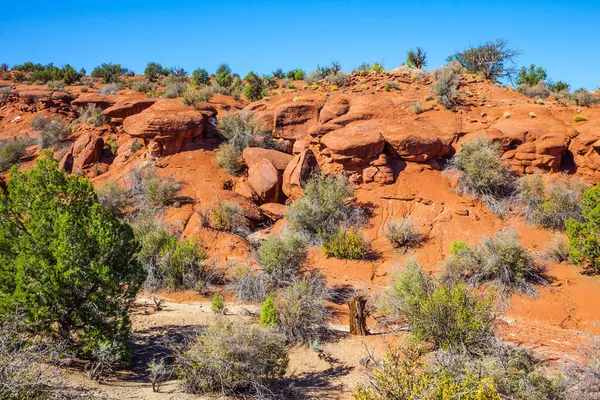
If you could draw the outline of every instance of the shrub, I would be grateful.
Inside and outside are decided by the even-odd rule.
[[[251,301],[262,301],[265,299],[267,291],[266,275],[263,273],[255,273],[248,267],[241,267],[235,273],[232,285],[236,296],[244,302]]]
[[[304,190],[304,197],[294,201],[288,206],[287,218],[291,228],[314,240],[319,237],[324,237],[335,232],[343,224],[349,226],[362,224],[363,215],[358,208],[348,202],[353,193],[346,175],[328,175],[326,176],[314,176],[307,181]]]
[[[231,72],[231,68],[225,63],[220,65],[217,69],[215,73],[215,80],[216,84],[224,88],[228,88],[232,85],[233,81],[232,73]]]
[[[470,195],[481,200],[491,211],[500,216],[506,215],[504,200],[513,194],[516,186],[514,174],[501,158],[499,145],[492,143],[486,136],[480,136],[463,144],[460,152],[451,159],[447,168],[458,172],[457,192],[461,195]]]
[[[164,76],[168,76],[170,72],[168,68],[164,68],[160,63],[153,62],[149,62],[144,70],[144,74],[146,78],[151,82],[155,82]]]
[[[66,140],[70,132],[61,119],[53,119],[51,122],[47,117],[37,114],[32,121],[32,129],[37,131],[39,135],[38,140],[42,148],[55,147]]]
[[[361,233],[351,229],[340,228],[330,235],[326,235],[323,239],[323,246],[324,254],[328,257],[332,257],[340,259],[350,259],[354,260],[366,258],[370,252],[370,247],[363,237]]]
[[[210,84],[210,80],[208,72],[203,68],[195,69],[192,73],[192,80],[194,84],[198,87],[202,85],[208,85]]]
[[[181,96],[182,102],[186,105],[191,106],[197,108],[201,102],[205,102],[209,101],[213,94],[212,87],[203,87],[197,92],[190,88]]]
[[[242,153],[232,145],[228,143],[224,143],[219,146],[216,157],[216,161],[218,165],[231,175],[238,175],[243,168],[243,165],[240,160]]]
[[[123,87],[122,83],[107,83],[98,90],[97,93],[101,95],[115,95],[119,93],[119,91],[123,89]]]
[[[157,360],[154,358],[147,364],[147,369],[150,381],[152,385],[153,392],[157,393],[161,391],[160,390],[161,385],[165,382],[172,376],[173,372],[172,368],[166,364],[164,359]]]
[[[156,90],[156,86],[151,82],[147,80],[143,79],[137,79],[133,81],[132,80],[131,86],[130,84],[131,89],[138,92],[145,93]]]
[[[34,72],[39,71],[44,69],[44,66],[41,64],[35,64],[29,61],[22,64],[13,66],[12,70],[14,71],[29,72]]]
[[[103,64],[93,69],[92,74],[91,72],[92,77],[99,78],[103,84],[113,83],[119,83],[121,80],[121,76],[127,74],[129,70],[127,68],[123,68],[120,64],[104,63]]]
[[[206,330],[196,338],[190,349],[183,354],[178,361],[176,373],[182,384],[185,392],[197,394],[206,393],[217,393],[223,395],[238,395],[245,394],[265,396],[270,393],[270,387],[277,378],[281,378],[285,373],[289,361],[283,338],[273,331],[239,322],[235,323],[218,317]]]
[[[164,95],[165,98],[176,98],[182,96],[188,89],[188,85],[184,82],[179,82],[175,81],[177,82],[170,82],[166,84]]]
[[[101,205],[108,211],[114,214],[118,214],[126,207],[128,202],[128,198],[126,190],[115,181],[110,181],[103,186],[97,190],[98,200]]]
[[[11,91],[11,87],[9,86],[4,86],[0,87],[0,102],[2,102],[6,101]]]
[[[424,109],[421,103],[422,102],[416,101],[411,104],[411,110],[413,114],[418,115],[424,112]]]
[[[17,308],[21,309],[28,331],[47,336],[58,336],[73,346],[79,354],[89,355],[104,341],[118,342],[123,346],[129,334],[128,310],[144,280],[144,272],[134,256],[138,248],[131,227],[118,219],[99,204],[91,182],[84,178],[67,175],[58,169],[58,162],[53,159],[51,152],[44,152],[33,169],[26,172],[12,171],[8,183],[8,194],[0,193],[0,216],[2,220],[18,222],[19,229],[15,229],[13,224],[0,224],[0,263],[3,267],[0,277],[0,310],[3,315]]]
[[[580,122],[587,121],[587,118],[585,116],[581,115],[576,115],[573,117],[573,121],[576,122]]]
[[[444,281],[453,282],[465,280],[470,284],[476,286],[483,284],[490,284],[496,287],[501,297],[515,292],[533,296],[538,294],[535,285],[548,282],[545,276],[546,266],[540,262],[535,260],[532,254],[518,242],[518,237],[514,231],[509,230],[497,232],[494,237],[486,236],[480,245],[465,248],[450,256],[445,264],[443,277]]]
[[[63,81],[49,81],[48,83],[47,81],[46,87],[50,90],[54,91],[67,92],[67,90],[65,88],[65,82]]]
[[[480,295],[469,289],[464,282],[440,285],[426,276],[419,264],[412,260],[404,269],[397,274],[392,284],[387,290],[379,306],[380,310],[388,316],[401,315],[405,317],[410,327],[411,335],[420,340],[430,342],[438,348],[474,351],[488,346],[492,333],[494,297],[490,295]]]
[[[151,164],[146,164],[132,171],[129,176],[131,184],[130,195],[138,202],[144,205],[155,207],[160,207],[168,205],[172,203],[177,193],[181,187],[172,177],[160,177]]]
[[[327,308],[325,303],[331,296],[331,292],[327,287],[325,279],[322,275],[316,274],[311,274],[282,289],[277,298],[278,323],[277,328],[291,342],[302,342],[306,343],[322,338],[326,332],[327,328],[327,323],[330,317],[330,312]]]
[[[90,104],[84,109],[80,109],[80,115],[77,121],[80,123],[93,125],[97,127],[102,126],[106,121],[106,119],[101,108],[96,108],[95,104]]]
[[[92,361],[86,365],[86,369],[88,377],[93,380],[99,381],[104,377],[114,372],[116,368],[123,364],[126,356],[123,344],[115,341],[108,341],[108,340],[100,343],[92,352]]]
[[[444,105],[448,109],[452,109],[456,104],[456,99],[459,95],[458,89],[462,75],[456,65],[449,65],[444,67],[438,72],[435,75],[435,81],[432,86],[432,92],[436,97],[437,101]]]
[[[251,101],[256,101],[261,99],[267,95],[267,91],[264,80],[253,72],[251,71],[245,76],[246,85],[244,89],[244,93],[247,99]]]
[[[383,85],[383,89],[388,92],[392,90],[392,89],[397,90],[399,89],[399,86],[398,82],[394,81],[386,81]],[[418,102],[414,102],[413,105],[417,103],[421,104]]]
[[[211,311],[215,314],[225,314],[226,310],[224,298],[220,293],[216,292],[215,293],[212,298],[211,307]]]
[[[338,73],[333,73],[325,76],[325,80],[332,86],[343,87],[349,85],[350,82],[349,75],[343,72],[336,72]]]
[[[470,249],[470,248],[467,242],[463,241],[454,241],[451,243],[450,250],[450,254],[453,255],[458,253],[464,250],[466,250]]]
[[[519,50],[512,48],[507,40],[503,39],[495,39],[497,40],[487,42],[477,47],[469,47],[464,51],[449,57],[449,61],[457,61],[470,73],[482,76],[485,79],[496,81],[504,78],[509,79],[515,74],[514,62],[514,58],[521,54]]]
[[[10,169],[14,165],[18,163],[20,159],[24,156],[29,143],[26,139],[19,138],[15,138],[15,139],[7,141],[0,142],[0,171],[4,171]]]
[[[410,67],[421,69],[426,66],[427,62],[427,53],[421,48],[417,46],[416,51],[411,49],[407,53],[406,65]]]
[[[581,106],[589,107],[599,102],[600,100],[595,96],[585,89],[582,88],[577,90],[571,95],[571,99],[576,105]]]
[[[529,97],[536,99],[545,99],[550,95],[550,91],[544,82],[540,82],[534,85],[522,84],[518,86],[517,90],[521,93]]]
[[[555,82],[549,82],[548,87],[549,90],[554,93],[564,93],[568,92],[570,88],[569,84],[563,81],[559,81]]]
[[[532,176],[524,176],[519,180],[518,189],[518,198],[524,205],[523,212],[527,221],[533,224],[541,226],[548,229],[561,230],[565,230],[565,221],[570,218],[581,220],[581,201],[585,187],[580,181],[569,181],[567,177],[557,180],[551,180],[550,184],[546,186],[540,173]]]
[[[563,263],[568,261],[570,255],[569,244],[567,240],[560,234],[556,234],[552,240],[547,244],[543,253],[543,257],[544,257],[552,262],[559,263]]]
[[[268,277],[269,285],[273,287],[282,287],[291,284],[302,271],[307,254],[304,242],[300,236],[291,233],[281,236],[273,236],[263,241],[258,249],[259,262],[263,270]]]
[[[306,72],[300,69],[296,69],[288,72],[287,77],[288,79],[299,80],[304,80],[306,77]]]
[[[85,71],[83,68],[78,72],[71,66],[67,64],[61,68],[57,67],[51,63],[32,72],[29,78],[29,82],[34,82],[47,83],[53,81],[60,81],[64,84],[70,85],[74,84],[80,80],[85,76]]]
[[[240,156],[243,150],[248,147],[255,147],[272,148],[276,147],[271,135],[262,124],[257,124],[254,118],[254,114],[250,112],[247,113],[241,112],[236,113],[230,112],[219,120],[217,128],[219,132],[234,149],[238,151]]]
[[[516,77],[515,82],[517,86],[525,85],[530,86],[534,86],[539,83],[543,83],[547,78],[547,70],[539,66],[536,68],[535,64],[531,64],[528,69],[522,66]]]
[[[259,319],[259,322],[262,327],[270,327],[278,325],[278,318],[276,306],[272,296],[267,296],[266,300],[261,307]]]
[[[234,202],[223,202],[211,211],[211,222],[214,228],[223,231],[228,231],[234,233],[244,233],[247,229],[247,222],[245,216],[244,211],[240,205]]]
[[[581,205],[582,221],[573,218],[566,220],[566,230],[569,241],[570,259],[573,263],[582,265],[587,268],[597,273],[600,271],[600,188],[600,184],[585,190]]]
[[[400,220],[394,220],[386,225],[386,237],[390,242],[393,245],[397,247],[404,247],[405,251],[411,248],[419,246],[423,240],[423,235],[419,229],[415,227],[410,218],[411,217],[406,217]]]

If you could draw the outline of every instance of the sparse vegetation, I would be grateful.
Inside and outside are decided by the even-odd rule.
[[[182,96],[188,90],[188,86],[185,82],[175,81],[166,83],[165,88],[164,95],[162,95],[166,98],[176,98]]]
[[[531,253],[519,243],[518,237],[514,231],[509,230],[497,232],[494,237],[486,236],[481,244],[463,248],[452,255],[446,260],[443,277],[445,281],[453,283],[466,280],[470,284],[477,287],[483,284],[493,285],[501,296],[517,293],[533,296],[537,295],[536,285],[547,283],[545,264],[535,259]]]
[[[255,74],[255,73],[251,71],[245,76],[246,85],[244,89],[244,93],[247,99],[251,101],[256,101],[261,99],[266,96],[267,92],[265,85],[264,79]]]
[[[114,83],[120,83],[122,80],[121,76],[125,75],[130,71],[126,68],[122,68],[120,64],[104,63],[101,65],[96,67],[91,73],[92,77],[99,78],[103,84]]]
[[[211,311],[215,314],[225,314],[226,310],[226,308],[224,298],[219,292],[215,292],[212,299],[211,306]]]
[[[349,259],[354,260],[366,258],[370,252],[370,247],[360,232],[356,231],[351,228],[340,228],[333,233],[323,237],[323,248],[324,254],[328,257],[332,257],[340,259]]]
[[[470,195],[481,200],[491,211],[500,216],[504,216],[506,212],[506,200],[514,193],[516,186],[514,174],[501,158],[499,146],[491,141],[484,135],[462,144],[460,152],[450,160],[448,170],[455,170],[458,174],[457,192],[462,195]]]
[[[400,220],[394,220],[386,225],[386,237],[393,246],[400,248],[404,248],[406,251],[412,248],[418,247],[424,239],[422,232],[414,225],[409,217],[405,217]]]
[[[234,202],[224,202],[217,205],[211,212],[211,223],[214,228],[223,231],[227,231],[238,234],[244,234],[247,230],[247,223],[244,212],[241,206]]]
[[[192,72],[192,81],[196,87],[199,87],[203,85],[209,85],[210,83],[210,78],[208,73],[204,68],[200,68],[195,70]]]
[[[34,118],[31,125],[32,129],[38,132],[38,141],[42,148],[55,147],[59,145],[65,141],[71,132],[61,119],[54,119],[51,121],[46,117],[38,113]]]
[[[82,68],[78,73],[71,65],[67,64],[60,68],[55,66],[51,63],[41,68],[36,68],[34,71],[30,71],[29,82],[35,82],[44,84],[53,81],[59,81],[63,82],[63,85],[72,85],[80,81],[85,75],[85,69]]]
[[[269,287],[284,287],[294,282],[296,278],[303,272],[303,264],[307,255],[303,239],[298,234],[289,233],[282,236],[274,236],[263,241],[258,249],[259,262],[267,278]]]
[[[421,102],[417,101],[416,101],[411,104],[411,112],[416,115],[418,115],[424,112],[423,106],[422,106]]]
[[[10,169],[14,165],[18,163],[21,158],[25,153],[26,149],[29,145],[29,141],[25,139],[21,138],[16,138],[12,140],[4,141],[0,142],[0,171],[4,171]]]
[[[278,325],[278,318],[276,306],[272,296],[267,296],[262,306],[260,311],[259,322],[261,326],[266,327],[272,327]]]
[[[113,179],[97,190],[98,200],[105,210],[117,215],[128,205],[128,200],[127,191]]]
[[[151,82],[155,82],[164,77],[169,75],[171,71],[167,68],[165,68],[159,63],[153,62],[149,62],[144,70],[144,74],[147,80]]]
[[[216,393],[224,395],[247,395],[266,396],[271,393],[271,389],[276,380],[284,375],[289,361],[283,337],[271,330],[239,322],[235,323],[218,317],[207,329],[196,338],[190,349],[183,354],[178,361],[176,373],[182,384],[184,390],[189,393],[199,394],[208,393]]]
[[[453,109],[457,103],[457,98],[460,94],[457,89],[458,89],[462,75],[460,68],[457,64],[452,63],[434,72],[435,81],[432,86],[432,92],[436,97],[437,101],[443,105],[448,109]]]
[[[587,121],[587,118],[585,116],[578,114],[573,117],[573,121],[576,122],[582,122]]]
[[[156,86],[150,81],[143,79],[136,79],[131,82],[130,87],[135,91],[143,93],[147,93],[156,89]]]
[[[114,95],[118,94],[121,89],[125,88],[123,84],[119,82],[115,83],[108,83],[102,86],[97,92],[98,94],[103,95]]]
[[[552,262],[559,263],[563,263],[569,261],[570,252],[569,248],[569,244],[567,240],[560,234],[556,234],[552,240],[547,244],[542,255],[545,258]]]
[[[153,207],[162,207],[172,203],[177,193],[180,189],[180,185],[172,177],[160,177],[156,172],[152,164],[145,164],[131,172],[129,176],[131,184],[130,195],[141,205]]]
[[[415,51],[411,49],[407,52],[406,65],[410,67],[415,68],[421,69],[427,65],[427,54],[421,47],[417,47]]]
[[[80,115],[77,122],[83,124],[89,124],[93,125],[97,127],[102,126],[106,121],[106,119],[101,108],[97,108],[94,104],[90,104],[85,108],[80,110]]]
[[[576,90],[571,96],[571,100],[577,105],[580,106],[589,107],[594,105],[600,102],[600,98],[591,93],[585,89],[581,88]]]
[[[241,152],[232,145],[228,143],[222,143],[219,147],[216,158],[217,164],[221,167],[228,173],[231,175],[238,175],[245,165],[240,161],[241,156]]]
[[[571,262],[581,265],[596,273],[600,272],[600,184],[585,190],[581,205],[582,221],[570,217],[566,222],[566,230],[569,241],[570,258]]]
[[[449,61],[457,61],[471,73],[477,75],[495,82],[502,79],[506,79],[510,80],[515,73],[514,60],[522,52],[512,47],[506,39],[502,38],[486,42],[477,47],[470,47],[461,53],[457,53],[449,57]]]

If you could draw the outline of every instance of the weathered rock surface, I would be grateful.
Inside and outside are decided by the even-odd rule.
[[[372,160],[378,157],[383,151],[385,144],[384,138],[379,130],[374,125],[367,121],[359,123],[353,124],[326,134],[321,140],[321,144],[327,149],[330,154],[331,161],[345,165],[352,166],[356,166],[368,164]]]
[[[113,105],[105,109],[103,112],[104,115],[109,118],[117,118],[124,119],[128,117],[139,113],[148,108],[152,106],[156,101],[155,99],[141,98],[130,99],[126,98],[118,101]]]
[[[285,169],[282,180],[282,190],[287,197],[292,200],[302,197],[303,193],[303,185],[312,175],[321,172],[316,158],[312,150],[308,149],[303,152],[295,156]]]
[[[79,137],[60,161],[59,166],[68,172],[75,172],[95,163],[100,159],[104,148],[104,140],[100,137],[91,133],[86,133]]]
[[[293,156],[289,154],[279,151],[271,149],[267,149],[254,147],[243,149],[242,158],[245,164],[250,168],[255,164],[263,159],[269,160],[278,171],[283,172],[289,163],[293,158]]]
[[[248,168],[248,183],[263,203],[275,203],[279,201],[281,196],[281,185],[282,181],[281,174],[268,159],[261,159]]]

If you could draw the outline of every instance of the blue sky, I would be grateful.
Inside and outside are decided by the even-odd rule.
[[[350,70],[364,62],[384,62],[389,69],[402,63],[409,48],[419,46],[427,51],[429,58],[428,69],[442,65],[447,56],[469,45],[503,36],[524,52],[517,61],[519,65],[535,64],[544,66],[552,80],[567,80],[573,88],[584,87],[594,89],[600,85],[600,44],[600,1],[495,1],[353,1],[201,1],[109,0],[92,2],[72,1],[55,2],[34,0],[23,3],[11,1],[3,3],[0,27],[0,61],[13,65],[27,61],[84,67],[89,71],[101,62],[115,62],[142,74],[147,61],[156,61],[168,66],[182,66],[189,72],[202,66],[212,73],[221,62],[228,62],[234,71],[243,75],[250,70],[266,74],[278,67],[285,69],[300,68],[310,72],[318,65],[340,60],[344,70]]]

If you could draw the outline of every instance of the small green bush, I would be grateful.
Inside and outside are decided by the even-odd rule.
[[[8,141],[0,142],[0,171],[4,171],[10,169],[14,165],[18,163],[21,158],[25,153],[26,150],[29,145],[29,141],[25,139],[20,138],[16,138]]]
[[[89,104],[86,108],[80,109],[80,114],[77,122],[81,124],[89,124],[93,125],[97,127],[102,126],[106,122],[106,118],[103,113],[102,109],[98,107],[98,108],[93,104]]]
[[[267,91],[264,80],[253,72],[251,71],[245,76],[246,85],[244,89],[244,93],[247,99],[251,101],[256,101],[261,99],[267,95]]]
[[[451,243],[450,250],[450,254],[453,255],[459,253],[459,252],[464,250],[468,250],[470,247],[467,242],[463,241],[454,241]]]
[[[215,314],[225,314],[226,310],[224,298],[220,293],[216,292],[213,296],[211,304],[211,311]]]
[[[514,174],[501,157],[499,146],[484,136],[480,136],[463,144],[460,152],[452,158],[447,168],[458,172],[459,176],[457,190],[460,195],[470,195],[481,200],[491,211],[500,216],[504,216],[506,211],[505,199],[509,198],[514,192],[516,187]]]
[[[531,98],[536,99],[544,99],[548,97],[551,92],[547,86],[544,82],[539,82],[538,84],[532,85],[523,84],[518,86],[517,89],[519,92]]]
[[[258,248],[259,262],[265,274],[267,275],[270,285],[274,287],[282,287],[291,284],[302,272],[307,253],[304,242],[300,236],[292,233],[281,236],[273,236],[263,241]]]
[[[551,82],[548,84],[548,88],[551,92],[556,93],[566,93],[570,90],[570,85],[567,83],[563,81],[558,81],[556,82]]]
[[[225,138],[228,143],[241,153],[246,147],[252,147],[275,148],[272,137],[263,125],[255,122],[254,114],[250,112],[247,113],[241,112],[236,113],[230,112],[219,120],[217,127],[221,135]]]
[[[477,287],[482,284],[491,284],[496,287],[500,295],[507,295],[515,292],[532,296],[537,295],[536,285],[546,283],[546,266],[540,262],[535,260],[532,254],[519,243],[517,234],[511,230],[498,232],[494,237],[487,236],[481,244],[465,248],[455,253],[446,261],[443,278],[447,281],[454,282],[466,280],[472,285]]]
[[[517,86],[524,85],[532,86],[536,85],[541,82],[544,82],[547,78],[547,70],[539,66],[535,67],[535,64],[531,64],[528,69],[522,66],[516,77],[515,82]]]
[[[390,242],[393,245],[397,247],[402,247],[406,250],[419,246],[424,239],[422,232],[414,225],[409,217],[406,217],[400,220],[393,220],[386,225],[386,237]]]
[[[224,88],[228,88],[232,85],[233,81],[232,71],[228,64],[223,63],[217,69],[215,73],[215,80],[216,84]]]
[[[514,67],[514,58],[521,54],[519,50],[511,47],[509,43],[506,39],[501,38],[492,41],[488,41],[477,47],[472,46],[460,53],[456,53],[448,58],[451,61],[455,61],[461,64],[469,73],[480,76],[495,82],[502,79],[510,79],[516,71]]]
[[[566,220],[566,231],[569,239],[570,259],[573,263],[581,265],[596,273],[600,272],[600,184],[585,190],[581,205],[582,221],[573,218]]]
[[[71,66],[67,64],[61,68],[54,66],[52,63],[35,70],[29,75],[29,82],[49,83],[50,82],[62,82],[62,86],[64,91],[64,85],[73,85],[82,79],[85,75],[85,69],[81,68],[79,72],[77,71]]]
[[[213,227],[218,230],[236,233],[244,232],[247,228],[247,222],[245,216],[244,211],[240,205],[234,202],[224,202],[221,203],[211,211],[211,222]]]
[[[266,300],[261,307],[259,319],[259,322],[262,327],[272,327],[278,325],[278,318],[277,311],[274,300],[272,296],[267,296]]]
[[[228,174],[236,176],[240,173],[244,166],[244,164],[240,161],[242,153],[232,145],[228,143],[224,143],[219,146],[216,157],[216,161],[219,166],[225,170]]]
[[[154,168],[151,164],[146,164],[132,171],[128,177],[131,183],[130,196],[140,204],[153,207],[162,207],[171,204],[181,187],[172,177],[160,177],[156,172]]]
[[[361,233],[356,231],[351,228],[341,228],[330,235],[326,235],[323,239],[323,248],[324,254],[328,257],[332,257],[340,259],[349,259],[354,260],[366,258],[370,252],[370,246],[365,240]]]
[[[410,67],[415,68],[421,69],[427,65],[427,54],[421,47],[417,47],[415,51],[411,49],[407,52],[406,65]]]
[[[411,104],[411,112],[412,110],[413,114],[418,115],[424,112],[424,109],[421,103],[422,102],[416,101]]]
[[[160,63],[153,62],[149,62],[146,67],[144,71],[145,78],[149,80],[147,81],[154,82],[158,81],[161,77],[168,76],[170,72],[168,68],[164,68]]]
[[[559,263],[564,263],[569,261],[570,253],[569,244],[567,240],[560,234],[556,234],[552,240],[548,242],[544,250],[543,255],[545,258],[552,262]]]
[[[203,85],[208,85],[210,84],[210,80],[208,72],[203,68],[195,69],[192,73],[192,81],[196,87],[199,87]]]
[[[578,114],[573,117],[573,121],[576,122],[580,122],[587,121],[587,118],[585,116],[581,115]]]
[[[189,87],[183,95],[182,93],[181,99],[184,104],[198,109],[199,103],[209,101],[213,94],[212,88],[208,87],[204,87],[197,91],[195,91]]]
[[[581,201],[586,186],[578,180],[569,180],[566,176],[559,180],[552,179],[549,184],[545,184],[541,174],[535,175],[522,177],[519,181],[517,190],[519,199],[524,205],[523,211],[524,215],[528,222],[550,229],[557,230],[565,230],[565,220],[572,218],[579,220],[581,219]]]
[[[575,91],[571,96],[571,99],[576,105],[581,106],[589,107],[594,105],[600,102],[600,98],[594,95],[585,89],[581,88]]]
[[[222,395],[250,395],[264,398],[271,393],[270,389],[276,380],[285,374],[289,361],[283,337],[269,329],[265,329],[239,321],[234,322],[218,317],[204,332],[197,337],[189,349],[178,359],[176,372],[185,392],[196,394],[211,393]]]
[[[117,83],[121,82],[121,76],[126,74],[130,71],[126,68],[122,68],[120,64],[104,63],[101,65],[96,67],[91,73],[92,77],[99,78],[103,84],[111,83]]]

